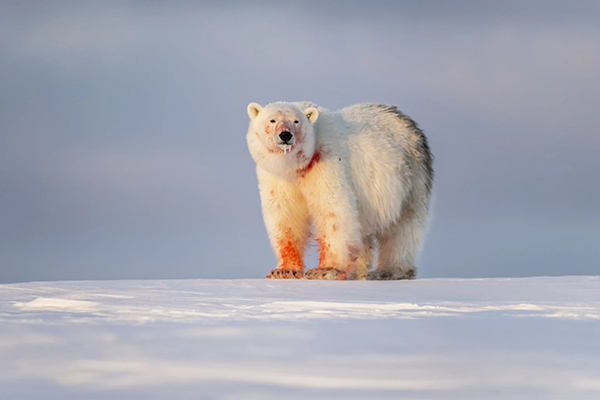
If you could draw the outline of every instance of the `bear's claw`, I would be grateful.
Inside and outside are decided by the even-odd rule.
[[[376,269],[376,270],[369,272],[367,276],[367,280],[395,280],[414,279],[417,272],[413,269],[408,270],[396,269]]]
[[[315,268],[308,270],[305,274],[305,279],[318,280],[346,280],[346,274],[344,271],[338,270],[334,268]]]
[[[266,277],[268,279],[301,279],[302,277],[302,271],[299,271],[287,269],[275,269],[270,271]]]

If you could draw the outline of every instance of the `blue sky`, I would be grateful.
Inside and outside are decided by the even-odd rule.
[[[362,101],[394,104],[418,121],[428,136],[436,159],[434,217],[419,268],[419,277],[472,277],[593,274],[600,272],[600,134],[596,120],[600,98],[600,7],[597,2],[423,2],[159,2],[42,2],[8,1],[0,3],[0,194],[0,282],[78,279],[244,278],[262,277],[276,264],[262,223],[253,162],[246,149],[247,102],[310,100],[333,110]]]

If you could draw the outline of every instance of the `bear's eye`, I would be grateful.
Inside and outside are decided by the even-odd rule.
[[[272,123],[274,123],[277,122],[273,119],[269,121]]]
[[[300,122],[297,120],[295,120],[294,123],[297,124]]]

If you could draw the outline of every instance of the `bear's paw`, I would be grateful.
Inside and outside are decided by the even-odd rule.
[[[308,270],[305,274],[305,279],[318,280],[346,280],[347,276],[346,272],[333,268],[315,268]]]
[[[367,280],[397,280],[414,279],[416,274],[415,269],[410,269],[406,270],[400,269],[387,269],[389,268],[382,269],[380,268],[373,271],[369,272],[367,276]]]
[[[302,271],[297,270],[285,269],[275,269],[270,271],[266,277],[268,279],[302,279]]]

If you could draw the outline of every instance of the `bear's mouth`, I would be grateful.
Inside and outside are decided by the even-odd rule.
[[[279,142],[276,143],[278,148],[282,150],[283,153],[286,154],[290,152],[293,147],[294,143],[286,142],[286,143],[277,141]]]

